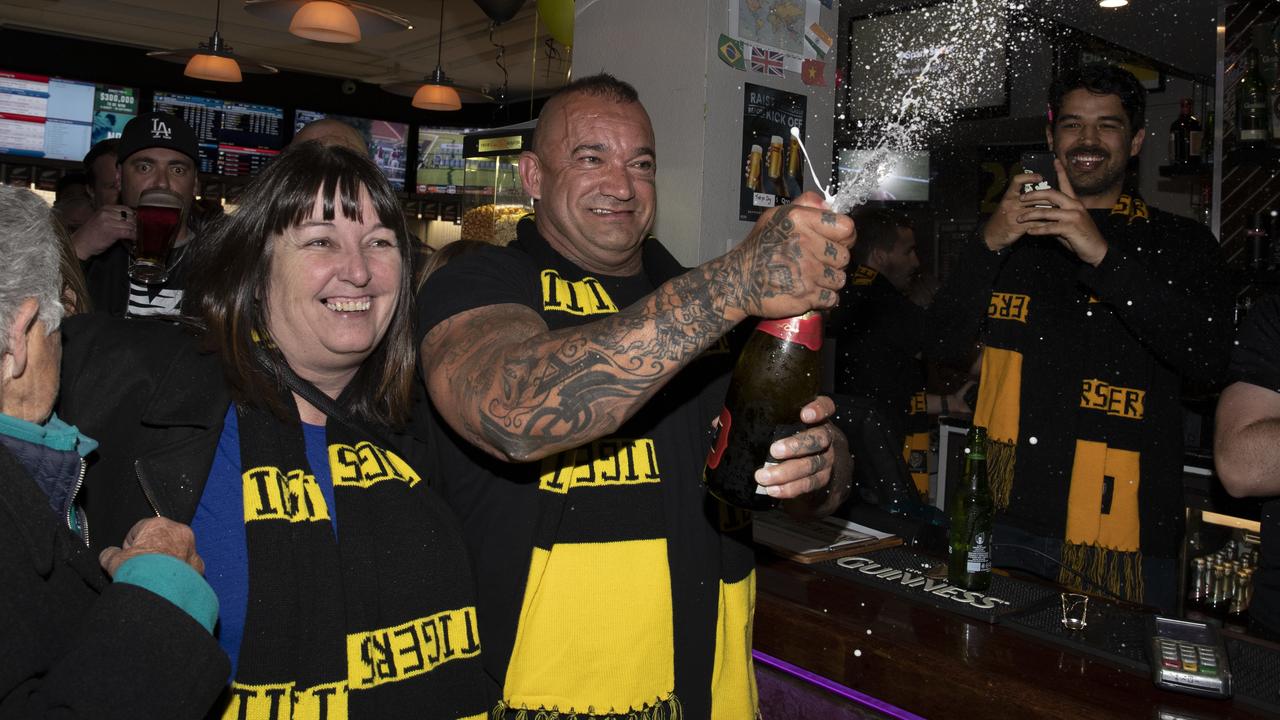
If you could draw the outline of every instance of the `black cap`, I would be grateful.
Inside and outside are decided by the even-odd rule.
[[[194,131],[184,120],[171,114],[160,112],[153,112],[140,115],[129,121],[123,130],[117,150],[117,162],[122,164],[133,154],[141,150],[152,148],[166,148],[188,155],[197,166],[199,162],[197,138]]]

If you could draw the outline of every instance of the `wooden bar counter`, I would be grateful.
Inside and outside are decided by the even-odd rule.
[[[1026,635],[1011,627],[993,625],[781,559],[763,550],[758,557],[758,594],[754,633],[756,650],[929,720],[952,718],[1014,718],[1206,720],[1220,718],[1263,718],[1272,716],[1236,700],[1215,700],[1157,689],[1148,675]],[[786,720],[767,706],[762,709],[766,720]],[[814,693],[828,693],[814,686]]]

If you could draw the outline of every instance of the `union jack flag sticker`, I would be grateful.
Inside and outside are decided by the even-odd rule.
[[[751,46],[750,69],[755,72],[778,77],[784,77],[784,56],[782,52],[759,47]]]

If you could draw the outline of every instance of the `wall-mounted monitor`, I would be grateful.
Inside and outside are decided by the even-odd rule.
[[[157,92],[154,97],[154,109],[182,117],[195,131],[199,142],[200,172],[235,177],[245,177],[254,175],[279,153],[283,145],[283,109],[270,106],[189,95]]]
[[[137,92],[134,88],[102,85],[67,79],[0,70],[0,153],[61,160],[80,161],[96,141],[119,136],[125,124],[137,114]]]
[[[899,202],[928,202],[930,198],[930,158],[928,152],[891,152],[880,173],[879,180],[870,189],[866,199],[870,201]],[[839,179],[841,187],[851,183],[863,182],[862,177],[869,172],[876,172],[875,164],[876,152],[863,149],[845,149],[838,152]]]
[[[405,123],[375,120],[309,110],[300,109],[295,112],[294,134],[304,126],[316,120],[328,118],[340,121],[357,129],[364,137],[372,158],[396,190],[404,190],[407,164],[407,146],[409,126]]]
[[[924,71],[926,80],[915,93],[925,104],[944,104],[959,117],[986,117],[1008,115],[1009,80],[1007,51],[1007,19],[1001,8],[975,10],[981,3],[943,1],[904,11],[891,11],[851,19],[848,28],[847,82],[849,89],[849,115],[854,118],[886,119],[899,113],[908,89],[920,83],[915,80]]]
[[[455,194],[461,192],[464,183],[465,165],[463,149],[463,139],[466,134],[475,131],[471,129],[418,127],[418,151],[416,177],[416,193],[421,194]]]

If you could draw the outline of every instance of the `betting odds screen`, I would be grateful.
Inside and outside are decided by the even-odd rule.
[[[101,85],[62,78],[13,72],[0,70],[0,153],[39,158],[80,161],[95,142],[119,136],[125,124],[137,114],[137,92],[135,88]]]
[[[182,117],[195,131],[199,145],[200,172],[231,177],[248,177],[256,174],[280,152],[283,145],[284,109],[271,106],[186,95],[156,92],[153,109]]]

